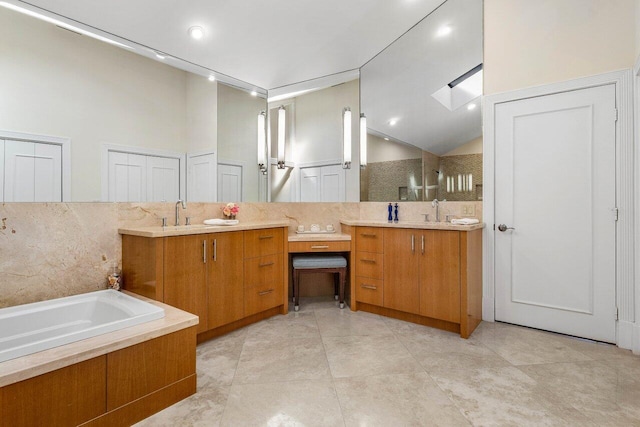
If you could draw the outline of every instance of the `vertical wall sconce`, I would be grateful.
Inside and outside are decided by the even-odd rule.
[[[351,111],[349,107],[346,107],[343,111],[343,169],[350,169],[351,165],[352,137],[351,130]]]
[[[366,117],[364,113],[360,113],[360,162],[361,168],[365,168],[367,164],[367,130]]]
[[[280,106],[278,112],[278,123],[277,146],[277,169],[285,169],[285,140],[286,118],[286,111],[284,106]]]
[[[265,128],[266,120],[266,113],[267,112],[263,111],[258,114],[257,139],[257,159],[260,172],[265,175],[267,174],[266,159],[266,126]]]

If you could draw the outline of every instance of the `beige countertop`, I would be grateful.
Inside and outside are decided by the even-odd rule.
[[[484,228],[485,224],[481,222],[481,223],[470,225],[456,225],[446,222],[435,222],[405,221],[401,221],[397,223],[389,223],[385,221],[373,220],[340,220],[341,224],[352,226],[369,226],[376,227],[399,228],[425,229],[442,230],[467,231],[471,231]]]
[[[288,235],[288,242],[303,242],[326,241],[350,241],[352,237],[348,234],[336,233],[310,233],[298,234],[294,232]]]
[[[198,317],[194,315],[159,302],[151,300],[124,290],[127,294],[164,308],[166,314],[163,318],[97,336],[6,361],[0,363],[0,387],[5,386],[93,358],[152,339],[193,326],[198,324]]]
[[[288,221],[283,221],[240,222],[236,225],[231,226],[195,224],[187,226],[168,226],[164,227],[160,226],[125,228],[118,229],[119,234],[153,238],[158,237],[201,234],[236,231],[250,230],[275,227],[288,227]]]

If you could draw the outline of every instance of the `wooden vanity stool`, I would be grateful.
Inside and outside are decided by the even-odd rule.
[[[293,270],[293,276],[294,310],[299,311],[299,295],[300,273],[334,273],[335,297],[340,303],[340,309],[344,308],[344,297],[347,268],[347,261],[345,257],[337,255],[316,255],[312,256],[295,256],[292,258]]]

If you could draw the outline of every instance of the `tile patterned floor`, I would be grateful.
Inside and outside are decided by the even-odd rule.
[[[269,319],[200,345],[197,350],[198,393],[141,422],[138,426],[496,426],[640,426],[640,358],[616,347],[499,323],[482,323],[468,341],[454,334],[367,313],[339,309],[330,298],[309,298],[301,300],[301,311]]]

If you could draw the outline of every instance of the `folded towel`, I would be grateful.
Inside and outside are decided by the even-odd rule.
[[[224,226],[237,225],[239,222],[239,220],[235,220],[217,219],[207,219],[209,220],[204,220],[204,224],[207,225],[215,225]]]
[[[451,222],[452,224],[461,225],[467,225],[478,224],[480,220],[473,218],[461,218],[459,219],[452,219]]]

